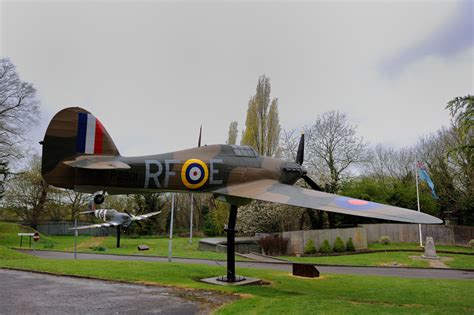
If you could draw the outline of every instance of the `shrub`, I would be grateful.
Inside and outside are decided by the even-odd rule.
[[[352,238],[349,238],[348,242],[347,240],[346,249],[348,251],[356,251],[355,247],[353,243]]]
[[[344,241],[339,237],[337,237],[334,244],[334,252],[341,253],[346,251],[346,247]]]
[[[103,252],[101,251],[106,251],[106,248],[102,246],[95,246],[91,248],[95,251],[99,251]]]
[[[210,213],[206,214],[203,228],[203,231],[206,236],[212,237],[217,236],[220,234],[220,230],[218,225],[213,215],[209,212]]]
[[[315,254],[317,251],[312,240],[308,240],[304,248],[304,254]]]
[[[380,243],[384,245],[389,245],[391,244],[391,240],[389,236],[385,235],[383,236],[381,236],[379,240]]]
[[[324,253],[331,253],[332,251],[332,249],[328,240],[324,240],[319,250],[319,252]]]
[[[260,240],[260,243],[265,254],[267,255],[276,256],[281,255],[286,253],[288,243],[288,239],[284,238],[277,234],[275,235],[271,235],[264,237]]]
[[[43,245],[43,248],[48,249],[54,248],[54,244],[52,243],[47,243]]]
[[[474,248],[474,239],[471,239],[469,242],[470,247],[473,248]]]

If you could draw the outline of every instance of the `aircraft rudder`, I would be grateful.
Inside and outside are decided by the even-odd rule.
[[[70,107],[59,111],[52,119],[48,127],[43,141],[42,168],[42,172],[43,176],[48,183],[62,187],[66,185],[64,181],[70,182],[71,173],[73,173],[73,169],[61,162],[75,159],[78,155],[108,155],[119,156],[120,154],[113,141],[101,122],[93,115],[85,109],[78,107]],[[59,177],[64,178],[59,181]],[[67,184],[68,187],[73,184]]]

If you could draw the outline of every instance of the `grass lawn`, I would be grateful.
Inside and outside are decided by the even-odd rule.
[[[78,243],[77,248],[79,252],[104,253],[114,254],[168,256],[168,243],[169,239],[165,237],[141,238],[133,238],[121,237],[121,247],[116,249],[116,236],[100,237],[78,236]],[[173,242],[172,253],[173,257],[211,259],[226,260],[226,254],[209,251],[202,251],[198,250],[198,245],[200,238],[193,238],[193,244],[189,244],[189,237],[174,237]],[[47,236],[41,235],[40,241],[34,244],[35,248],[39,250],[45,249],[49,250],[70,251],[74,250],[74,236]],[[4,223],[0,222],[0,245],[14,248],[19,247],[20,238],[17,235],[18,232],[33,232],[31,228],[8,223]],[[137,247],[141,244],[150,246],[149,251],[138,251]],[[106,251],[95,251],[93,247],[105,247]],[[28,247],[28,238],[23,238],[23,247]],[[237,255],[236,260],[246,260]]]
[[[393,277],[342,275],[324,275],[318,279],[308,279],[295,277],[285,272],[255,269],[237,268],[239,274],[262,279],[270,284],[261,286],[223,287],[206,284],[197,280],[202,278],[225,274],[225,267],[175,263],[129,261],[63,260],[42,259],[14,251],[6,246],[18,246],[17,225],[0,224],[0,267],[49,272],[59,274],[85,276],[122,281],[175,286],[185,288],[215,290],[238,294],[242,297],[231,304],[224,305],[217,313],[222,314],[285,314],[318,313],[339,314],[343,313],[358,314],[382,313],[387,314],[415,314],[424,313],[429,314],[456,313],[474,314],[471,292],[474,292],[474,280],[423,279],[408,279]],[[54,238],[43,238],[44,243],[53,242],[56,249],[60,248],[67,249],[72,238],[63,238],[59,241]],[[88,243],[95,238],[83,238],[80,243]],[[323,258],[357,257],[361,255],[328,257]],[[126,239],[132,241],[139,241],[143,243],[144,239]]]
[[[403,252],[381,252],[379,253],[372,253],[352,255],[332,256],[306,257],[301,257],[287,256],[283,258],[296,262],[300,262],[320,264],[348,265],[367,266],[382,266],[393,265],[397,263],[402,266],[421,267],[429,267],[428,262],[421,260],[414,260],[409,257],[417,253]]]
[[[126,261],[87,261],[55,260],[41,259],[17,252],[0,245],[0,266],[65,274],[77,275],[140,283],[149,283],[199,289],[216,290],[239,294],[242,298],[217,310],[221,314],[288,314],[321,313],[337,314],[346,313],[354,314],[381,313],[385,314],[428,313],[436,314],[449,313],[472,314],[474,310],[472,295],[466,292],[474,292],[474,281],[464,280],[407,279],[392,277],[340,275],[326,275],[318,279],[307,279],[294,277],[284,272],[239,268],[238,273],[266,280],[270,284],[261,286],[223,287],[209,285],[196,281],[201,278],[224,274],[225,267],[174,263]]]
[[[429,264],[427,260],[415,260],[409,257],[412,256],[421,256],[421,253],[411,252],[379,252],[375,253],[371,253],[351,255],[333,256],[305,257],[286,256],[281,257],[291,261],[298,262],[321,264],[345,265],[368,266],[398,266],[417,267],[428,268]],[[440,254],[438,256],[449,257],[453,260],[444,262],[449,268],[474,269],[474,256],[470,255],[456,254]]]
[[[384,249],[391,250],[424,250],[419,245],[419,243],[393,243],[388,245],[384,245],[379,243],[373,243],[368,245],[368,248],[372,250],[386,250]],[[446,245],[435,245],[436,250],[450,251],[455,252],[459,252],[474,253],[474,248],[460,246]]]
[[[305,257],[285,256],[281,257],[296,262],[302,262],[320,264],[348,265],[367,266],[382,266],[393,265],[413,267],[429,267],[429,263],[425,260],[413,260],[409,256],[420,256],[422,252],[396,252],[390,251],[388,252],[380,252],[351,255],[333,256]],[[438,256],[449,257],[453,260],[444,263],[451,268],[474,269],[474,255],[450,254],[444,254]],[[369,244],[369,249],[374,250],[421,250],[417,243],[393,243],[389,245],[384,245],[377,243]],[[435,249],[444,251],[457,252],[474,253],[472,248],[457,246],[438,245]]]

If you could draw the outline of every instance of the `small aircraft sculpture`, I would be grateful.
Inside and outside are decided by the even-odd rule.
[[[80,214],[87,214],[95,216],[95,217],[104,221],[104,223],[94,224],[76,227],[71,229],[75,230],[79,230],[92,228],[111,227],[117,227],[117,247],[120,247],[120,227],[123,227],[125,231],[135,222],[141,227],[140,221],[151,217],[157,215],[161,213],[161,211],[153,212],[140,215],[136,215],[130,214],[126,209],[125,212],[120,212],[114,209],[100,209],[96,210],[94,201],[92,199],[89,203],[89,211],[80,212]]]
[[[94,198],[95,204],[101,204],[104,200],[105,194],[126,194],[167,191],[212,193],[218,199],[231,205],[227,235],[227,276],[223,281],[234,282],[238,280],[235,275],[234,250],[235,226],[238,206],[245,204],[253,200],[259,200],[339,213],[402,222],[432,224],[443,223],[440,219],[421,212],[326,193],[307,175],[307,171],[302,167],[304,156],[304,133],[301,137],[295,162],[269,157],[260,156],[250,146],[226,145],[207,145],[180,151],[148,156],[130,157],[121,156],[112,139],[99,120],[88,111],[77,106],[60,110],[50,122],[43,141],[42,174],[45,181],[54,186],[90,193],[98,193]],[[313,190],[293,186],[301,177]]]
[[[114,209],[99,209],[97,210],[92,210],[88,211],[80,212],[80,214],[87,214],[95,216],[95,217],[104,221],[104,223],[94,224],[90,225],[80,226],[76,228],[72,228],[78,230],[91,228],[110,227],[116,227],[121,226],[127,229],[132,223],[136,222],[140,227],[141,225],[139,221],[161,213],[161,211],[148,213],[140,215],[134,215],[125,210],[125,212],[120,212]]]

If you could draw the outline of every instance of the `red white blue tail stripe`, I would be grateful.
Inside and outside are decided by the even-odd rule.
[[[76,149],[77,153],[94,154],[101,154],[103,150],[103,142],[104,130],[103,126],[98,119],[95,118],[92,114],[84,113],[78,113],[78,123],[76,145]]]

